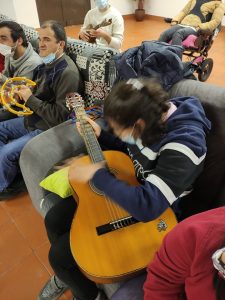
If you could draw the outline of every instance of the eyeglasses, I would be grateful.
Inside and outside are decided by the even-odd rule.
[[[225,280],[225,264],[222,260],[221,257],[224,252],[225,254],[225,247],[223,248],[218,250],[212,255],[212,259],[213,263],[215,269],[218,270],[219,275]]]

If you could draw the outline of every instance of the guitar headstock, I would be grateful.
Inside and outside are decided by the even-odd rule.
[[[82,108],[80,107],[84,108],[84,101],[81,96],[81,95],[75,92],[76,93],[70,93],[66,95],[66,105],[69,110],[76,110],[78,108]]]
[[[104,27],[112,24],[112,18],[108,19],[109,20],[105,19],[98,25],[99,29],[100,27]]]
[[[96,30],[102,27],[104,27],[112,24],[112,18],[108,19],[109,20],[105,19],[99,24],[95,26],[94,26],[91,24],[89,24],[87,28],[89,29],[93,29]]]

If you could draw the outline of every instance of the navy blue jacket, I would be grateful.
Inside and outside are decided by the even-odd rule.
[[[206,117],[200,101],[193,97],[180,97],[170,100],[177,106],[177,110],[166,120],[167,131],[163,138],[158,142],[147,147],[142,145],[141,140],[137,141],[136,145],[129,145],[124,143],[117,138],[104,131],[103,130],[99,138],[100,143],[109,149],[116,150],[127,151],[133,162],[137,179],[141,184],[138,186],[130,186],[126,183],[118,179],[104,168],[97,171],[93,177],[93,182],[96,187],[104,192],[109,198],[117,203],[137,219],[141,221],[149,221],[154,219],[161,215],[169,206],[173,207],[175,203],[191,190],[193,183],[199,175],[203,168],[206,151],[206,134],[211,126],[210,122]]]
[[[141,46],[128,49],[128,50],[120,54],[115,55],[114,58],[118,75],[116,81],[122,80],[126,80],[131,78],[146,77],[154,77],[158,78],[163,87],[168,90],[177,82],[184,78],[184,67],[181,59],[182,57],[183,47],[176,45],[170,45],[166,43],[157,41],[144,41]]]

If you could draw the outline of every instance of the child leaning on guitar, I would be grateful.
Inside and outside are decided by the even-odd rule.
[[[104,102],[104,116],[114,135],[101,129],[99,125],[92,120],[87,119],[93,128],[99,142],[106,149],[123,151],[129,155],[133,163],[137,179],[140,184],[136,186],[131,186],[124,182],[108,171],[104,164],[100,163],[81,165],[83,164],[74,165],[73,173],[77,181],[84,182],[91,180],[95,187],[100,190],[112,201],[118,204],[127,211],[136,219],[145,223],[159,217],[170,205],[180,221],[183,212],[181,208],[183,195],[190,190],[193,183],[202,171],[206,152],[206,142],[205,137],[210,128],[210,124],[198,99],[191,97],[180,97],[169,100],[167,94],[156,80],[148,79],[131,79],[127,81],[122,81],[114,86]],[[60,279],[70,288],[76,299],[85,300],[102,299],[97,297],[99,291],[96,285],[82,274],[74,260],[70,248],[69,233],[74,213],[76,209],[76,202],[69,197],[53,207],[46,216],[45,223],[52,245],[49,255],[50,263],[56,274],[54,278],[57,282],[56,287],[65,288]],[[78,122],[77,129],[81,130]],[[45,287],[49,287],[50,281]]]

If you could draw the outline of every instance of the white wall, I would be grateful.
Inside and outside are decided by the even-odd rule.
[[[132,14],[134,12],[134,8],[136,4],[136,2],[132,0],[110,0],[110,4],[116,8],[120,11],[122,15]],[[94,0],[90,0],[91,2],[91,8],[94,8],[95,6],[95,2]]]
[[[168,0],[144,0],[144,6],[147,14],[152,15],[168,17],[172,16],[179,12],[179,11],[187,2],[187,0],[170,0],[168,3]],[[132,14],[134,13],[135,8],[137,8],[137,1],[131,0],[110,0],[110,3],[122,13],[123,15]],[[91,8],[95,7],[95,2],[94,0],[90,0],[91,2]]]
[[[35,0],[0,0],[0,13],[1,13],[11,18],[19,23],[25,24],[29,26],[37,28],[40,27],[39,19],[38,17],[36,4]]]
[[[168,17],[172,17],[178,13],[184,7],[187,2],[187,0],[169,0],[171,1],[165,0],[145,0],[145,9],[147,14],[157,16]]]
[[[40,25],[37,11],[36,2],[35,0],[13,0],[15,10],[16,14],[16,21],[19,23],[25,24],[29,26],[37,28],[41,26]],[[7,0],[10,1],[12,0]]]
[[[7,0],[0,0],[0,13],[9,17],[13,19],[16,19],[16,15],[13,1]]]

